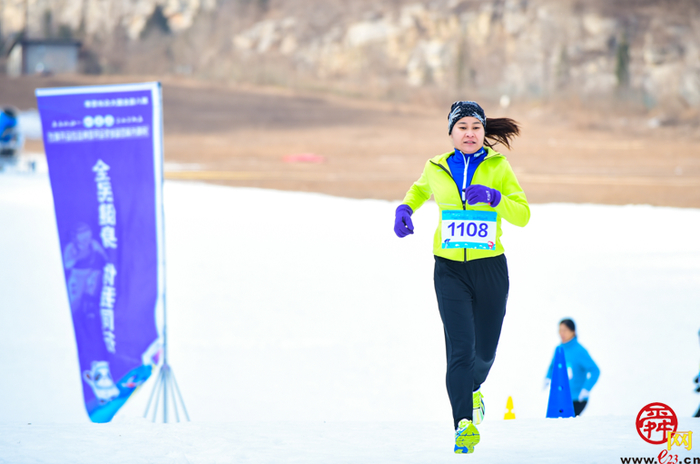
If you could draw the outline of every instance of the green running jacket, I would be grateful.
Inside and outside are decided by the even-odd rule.
[[[484,203],[472,205],[462,203],[459,189],[450,172],[447,159],[454,151],[437,156],[427,161],[421,176],[410,188],[402,201],[415,212],[433,195],[440,211],[438,226],[434,236],[433,253],[437,256],[456,261],[466,261],[497,256],[505,252],[500,240],[502,234],[501,223],[502,218],[514,225],[524,227],[530,220],[530,209],[525,194],[520,186],[512,169],[505,156],[488,147],[483,147],[487,150],[487,154],[474,173],[471,185],[480,184],[499,190],[502,195],[500,203],[494,208]],[[493,250],[455,248],[445,249],[441,248],[442,210],[460,210],[493,211],[498,212],[497,219],[496,246]]]

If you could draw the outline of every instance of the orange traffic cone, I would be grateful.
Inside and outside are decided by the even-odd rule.
[[[516,417],[514,411],[513,401],[511,396],[509,396],[507,400],[506,408],[506,412],[504,416],[504,420],[508,420],[515,419]]]

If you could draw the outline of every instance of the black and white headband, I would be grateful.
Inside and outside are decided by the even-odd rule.
[[[473,117],[479,120],[485,128],[486,126],[486,118],[484,110],[480,106],[479,104],[473,101],[455,101],[452,105],[448,118],[449,128],[448,134],[451,134],[453,128],[457,121],[465,117]]]

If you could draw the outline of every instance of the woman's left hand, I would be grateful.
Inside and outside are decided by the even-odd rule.
[[[501,192],[497,190],[478,184],[469,186],[466,190],[466,197],[469,205],[474,205],[478,203],[486,203],[495,208],[500,203],[501,197]]]

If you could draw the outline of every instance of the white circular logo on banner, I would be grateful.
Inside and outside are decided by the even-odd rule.
[[[86,128],[90,128],[93,127],[94,123],[93,118],[90,116],[85,116],[83,120],[83,124]]]
[[[104,120],[103,116],[99,115],[98,115],[94,117],[94,123],[96,127],[101,127],[103,126],[105,121]]]
[[[111,115],[106,115],[104,118],[104,122],[107,127],[110,127],[114,125],[114,117]]]

